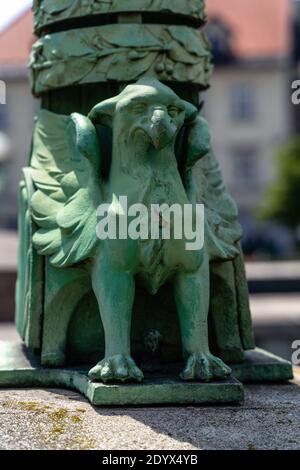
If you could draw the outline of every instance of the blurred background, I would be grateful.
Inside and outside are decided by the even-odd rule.
[[[243,241],[257,344],[287,358],[291,356],[291,343],[300,337],[300,106],[292,103],[292,82],[300,79],[300,0],[206,0],[209,21],[205,31],[212,44],[215,69],[210,89],[203,97],[205,101],[204,111],[212,130],[214,148],[222,167],[225,181],[239,207],[240,219],[245,235]],[[33,42],[31,0],[11,0],[0,5],[0,79],[6,83],[6,104],[0,104],[0,339],[18,339],[13,326],[14,310],[14,285],[16,277],[17,225],[17,194],[21,169],[28,161],[33,122],[38,102],[32,98],[27,76],[28,56]]]

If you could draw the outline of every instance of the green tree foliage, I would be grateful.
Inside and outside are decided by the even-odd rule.
[[[274,219],[293,228],[298,226],[300,222],[300,136],[297,136],[279,149],[277,157],[278,171],[278,177],[268,190],[266,196],[264,203],[259,212],[261,218],[269,220]]]

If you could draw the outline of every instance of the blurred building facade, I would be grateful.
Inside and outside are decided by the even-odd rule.
[[[294,111],[291,105],[293,0],[206,0],[209,22],[206,31],[212,43],[215,65],[210,91],[204,93],[205,111],[212,130],[214,148],[223,170],[225,180],[231,192],[237,201],[243,221],[253,220],[253,214],[260,201],[267,186],[274,176],[274,154],[279,145],[293,133],[294,125]],[[7,93],[6,105],[0,105],[0,227],[15,228],[17,218],[17,194],[21,168],[27,164],[34,116],[37,105],[32,98],[27,78],[27,61],[33,40],[31,11],[27,11],[0,34],[0,79],[6,81]],[[1,156],[1,135],[7,144],[6,155]],[[1,184],[1,174],[7,175]]]
[[[295,13],[293,33],[294,34],[293,55],[294,70],[295,70],[294,76],[294,80],[300,80],[300,1],[298,0],[295,3]],[[300,135],[300,105],[294,107],[294,116],[296,127],[296,132]]]
[[[36,104],[32,97],[28,80],[27,65],[29,53],[34,39],[32,33],[32,18],[31,11],[27,11],[19,17],[3,31],[0,34],[0,79],[6,84],[6,104],[0,104],[0,198],[0,228],[17,228],[17,199],[20,176],[22,167],[26,166],[28,160],[33,123]]]
[[[207,6],[209,21],[206,32],[212,44],[215,66],[214,74],[211,83],[211,89],[204,98],[206,102],[205,111],[212,130],[214,148],[222,167],[227,185],[238,203],[242,222],[251,223],[255,211],[268,185],[275,176],[274,156],[279,145],[288,139],[294,131],[293,111],[291,101],[292,63],[292,45],[293,1],[287,0],[207,0]]]

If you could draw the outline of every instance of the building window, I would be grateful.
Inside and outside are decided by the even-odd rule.
[[[237,148],[232,151],[232,181],[233,185],[239,188],[251,189],[257,187],[259,182],[258,155],[257,150],[253,148]]]
[[[251,85],[244,83],[242,84],[236,84],[232,86],[231,93],[231,117],[233,121],[246,122],[251,122],[255,118],[256,112],[256,97],[255,88]]]

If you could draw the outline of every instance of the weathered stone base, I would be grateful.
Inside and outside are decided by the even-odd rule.
[[[95,405],[137,405],[160,404],[189,404],[241,402],[244,398],[244,391],[241,382],[246,383],[283,382],[293,378],[292,366],[289,362],[260,349],[246,352],[246,359],[242,364],[232,365],[234,379],[230,378],[225,381],[217,381],[209,383],[193,382],[183,382],[176,378],[178,370],[172,377],[167,376],[161,377],[153,375],[148,375],[142,384],[113,384],[91,383],[87,376],[88,367],[77,367],[57,369],[45,368],[40,365],[38,357],[28,352],[21,343],[5,342],[0,342],[0,387],[59,387],[77,390],[83,394]]]
[[[83,394],[95,405],[137,405],[160,404],[189,404],[212,403],[226,403],[239,402],[244,399],[244,392],[242,384],[232,377],[225,381],[218,381],[209,383],[191,382],[183,382],[177,379],[167,377],[161,378],[147,376],[142,384],[113,384],[91,383],[87,376],[87,369],[70,368],[58,369],[50,369],[41,367],[37,358],[27,351],[21,343],[0,342],[0,387],[59,387],[77,390]]]
[[[170,379],[146,378],[142,384],[113,385],[95,384],[89,383],[87,390],[85,394],[94,405],[138,405],[171,404],[230,403],[236,402],[240,402],[244,400],[244,392],[242,384],[232,377],[224,381],[207,383],[193,382],[183,382],[178,379]]]
[[[293,373],[292,364],[288,361],[285,360],[262,349],[257,348],[254,350],[245,351],[245,359],[243,363],[239,364],[229,365],[232,369],[232,375],[243,383],[274,383],[287,381],[293,379]]]

